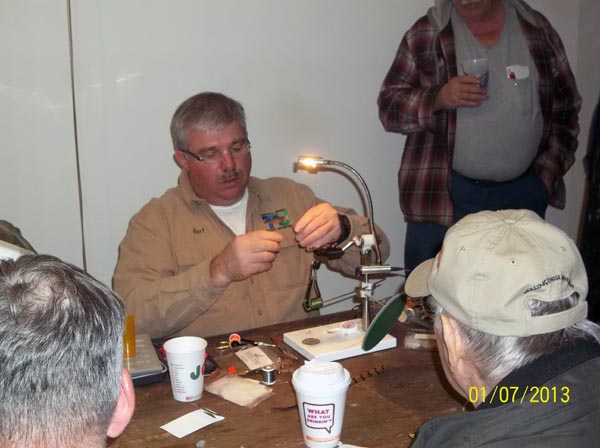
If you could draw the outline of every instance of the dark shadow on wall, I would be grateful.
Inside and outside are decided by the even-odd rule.
[[[583,220],[580,247],[581,254],[586,267],[589,281],[589,291],[588,295],[589,309],[588,317],[595,322],[600,322],[600,98],[599,98],[591,124],[587,152],[584,160],[584,164],[587,176],[587,202],[584,206]]]

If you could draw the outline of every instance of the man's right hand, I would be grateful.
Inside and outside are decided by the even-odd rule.
[[[270,270],[281,248],[282,235],[274,231],[257,230],[237,237],[225,247],[223,251],[211,261],[210,268],[211,279],[214,285],[222,288],[227,286],[234,281],[240,281],[258,273]]]
[[[482,102],[488,98],[487,89],[479,86],[479,80],[477,77],[465,75],[452,78],[451,80],[440,89],[435,101],[434,106],[434,111],[454,109],[460,107],[476,107],[480,106]]]

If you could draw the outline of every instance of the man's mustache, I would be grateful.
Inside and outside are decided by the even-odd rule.
[[[238,179],[242,177],[242,172],[238,170],[230,170],[232,171],[227,171],[222,174],[221,176],[217,177],[216,182],[217,184],[221,183],[230,182],[230,181]]]

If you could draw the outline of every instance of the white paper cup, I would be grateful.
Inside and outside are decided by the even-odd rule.
[[[195,401],[201,398],[203,390],[204,377],[203,376],[205,356],[207,341],[199,337],[188,336],[186,337],[180,337],[168,340],[163,347],[166,353],[173,395],[175,400],[186,402]]]
[[[479,78],[479,86],[482,87],[487,88],[489,79],[489,73],[488,60],[485,58],[480,58],[476,59],[468,59],[462,62],[462,66],[464,74],[472,76]]]
[[[304,442],[308,448],[331,448],[337,445],[341,437],[347,391],[351,381],[350,373],[340,364],[336,362],[326,362],[314,360],[307,362],[293,373],[292,382],[296,394]]]

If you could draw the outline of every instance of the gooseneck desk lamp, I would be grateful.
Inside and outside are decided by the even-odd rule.
[[[362,275],[364,279],[360,282],[359,295],[361,302],[361,317],[360,322],[351,321],[317,327],[284,334],[284,341],[309,359],[335,360],[395,347],[397,339],[386,334],[404,306],[405,296],[395,295],[382,309],[390,309],[385,315],[395,314],[392,320],[388,318],[385,326],[379,325],[373,328],[371,316],[371,300],[373,296],[373,282],[369,281],[369,274],[384,274],[402,269],[382,264],[381,255],[374,219],[372,198],[365,180],[354,168],[343,162],[325,159],[321,157],[300,155],[295,167],[313,172],[324,170],[331,166],[343,168],[355,176],[362,187],[366,203],[368,224],[370,233],[355,237],[342,248],[332,247],[320,248],[315,252],[319,255],[334,258],[340,257],[353,245],[361,249],[361,264],[356,270],[356,275]],[[307,311],[319,309],[329,301],[321,298],[316,279],[316,270],[320,264],[317,260],[312,266],[313,271],[304,307]],[[308,295],[313,286],[319,297],[311,300]],[[373,254],[375,258],[375,265],[369,264]]]
[[[311,172],[316,172],[327,166],[335,166],[343,168],[353,174],[358,180],[363,188],[363,192],[367,201],[367,216],[371,235],[362,235],[367,238],[373,238],[373,248],[375,252],[375,257],[376,265],[381,265],[381,253],[379,248],[379,244],[376,232],[374,221],[373,205],[371,195],[367,185],[363,177],[352,167],[345,163],[333,160],[327,160],[321,157],[301,155],[298,159],[297,164],[297,168],[305,169]],[[370,248],[363,251],[363,252],[370,251]]]

